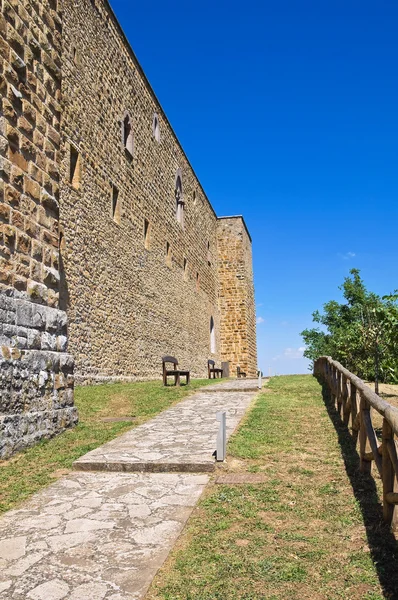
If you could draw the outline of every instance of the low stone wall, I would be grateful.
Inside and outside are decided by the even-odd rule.
[[[6,459],[16,452],[35,443],[41,439],[51,437],[78,422],[77,411],[73,404],[74,379],[73,375],[74,363],[72,356],[67,353],[66,316],[63,311],[30,302],[15,290],[0,291],[0,459]]]

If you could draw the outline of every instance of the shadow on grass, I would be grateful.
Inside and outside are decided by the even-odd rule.
[[[390,529],[383,520],[382,506],[379,499],[375,482],[372,476],[359,472],[360,459],[356,447],[356,440],[351,434],[347,426],[343,423],[335,406],[332,402],[329,390],[322,380],[318,378],[322,391],[323,399],[329,416],[336,430],[345,467],[348,476],[356,499],[362,513],[363,520],[366,530],[370,552],[385,597],[389,600],[398,600],[398,543]]]

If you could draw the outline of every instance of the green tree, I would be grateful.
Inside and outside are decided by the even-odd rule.
[[[328,355],[339,361],[348,369],[363,378],[374,381],[378,392],[378,382],[398,382],[398,294],[381,297],[367,290],[360,276],[360,271],[353,268],[341,287],[345,303],[340,304],[334,300],[324,304],[323,313],[315,310],[312,320],[322,326],[304,330],[301,334],[306,345],[305,356],[313,361],[321,355]]]

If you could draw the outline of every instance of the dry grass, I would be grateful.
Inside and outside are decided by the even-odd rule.
[[[310,376],[277,377],[270,381],[268,393],[263,393],[229,445],[229,458],[223,472],[257,472],[266,475],[266,483],[253,485],[213,485],[209,486],[172,555],[156,579],[148,595],[148,600],[319,600],[376,600],[396,598],[398,593],[397,546],[394,538],[381,522],[379,501],[374,481],[358,473],[358,458],[350,436],[327,401],[325,407],[319,384]]]

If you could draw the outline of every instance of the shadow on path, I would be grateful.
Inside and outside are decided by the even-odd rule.
[[[360,508],[366,530],[370,552],[385,598],[392,600],[398,600],[398,544],[389,527],[383,522],[382,506],[379,499],[375,482],[371,476],[363,474],[359,471],[360,458],[356,448],[356,441],[347,427],[342,421],[338,412],[332,401],[328,387],[318,378],[322,391],[323,399],[329,416],[336,430],[345,467],[348,476],[356,499]]]

